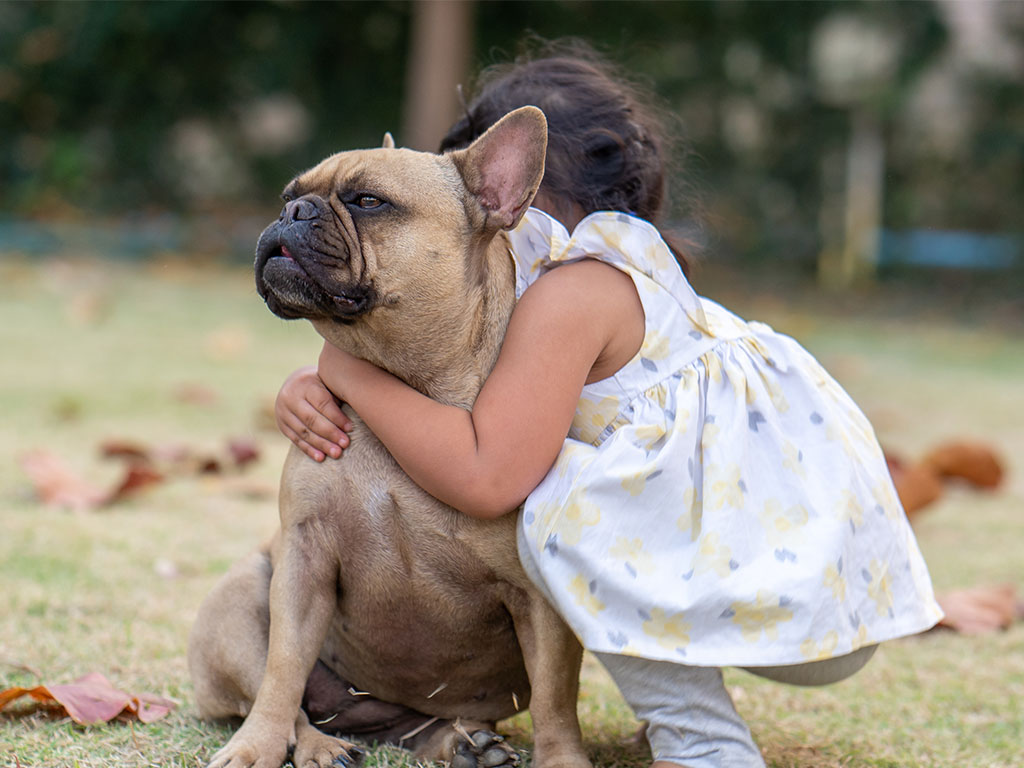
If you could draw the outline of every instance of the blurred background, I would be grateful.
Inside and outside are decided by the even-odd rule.
[[[278,192],[291,176],[334,150],[377,145],[386,129],[403,145],[432,150],[459,110],[457,83],[472,91],[473,74],[485,65],[514,57],[526,31],[551,39],[569,34],[584,38],[651,85],[677,120],[676,223],[701,232],[705,263],[816,280],[822,287],[843,289],[882,279],[937,286],[973,302],[997,301],[1005,318],[1018,319],[1024,262],[1024,3],[951,0],[908,2],[473,2],[148,2],[39,3],[0,1],[0,252],[38,256],[70,249],[121,257],[185,254],[248,259],[260,228],[276,210]]]
[[[1014,462],[1024,449],[1024,1],[790,2],[443,1],[433,2],[0,2],[0,653],[0,686],[61,682],[98,670],[124,689],[157,692],[181,703],[165,726],[82,728],[44,713],[0,714],[0,752],[22,765],[140,768],[201,765],[228,738],[228,729],[199,723],[185,661],[186,637],[198,604],[229,565],[275,531],[278,476],[289,444],[273,424],[273,397],[290,370],[316,361],[321,342],[310,326],[273,317],[256,295],[251,265],[257,235],[281,208],[279,193],[290,177],[337,150],[378,145],[387,130],[403,145],[432,150],[461,109],[456,85],[472,96],[475,72],[514,57],[527,36],[584,38],[653,89],[672,118],[676,142],[671,223],[699,244],[694,286],[742,316],[765,321],[802,342],[860,403],[879,435],[908,511],[928,510],[912,522],[954,630],[888,645],[841,691],[770,687],[736,671],[728,681],[771,766],[1019,766],[1024,729],[1024,630],[1022,521],[1024,476]],[[598,765],[647,766],[628,711],[593,667],[585,673],[581,716]],[[511,724],[513,740],[528,743],[528,729]],[[950,455],[990,459],[951,466]]]

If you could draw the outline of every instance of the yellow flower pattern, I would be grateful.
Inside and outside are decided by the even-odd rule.
[[[597,505],[584,499],[577,499],[563,507],[560,515],[552,529],[557,533],[559,541],[567,545],[574,545],[578,544],[585,528],[597,525],[601,518],[601,510]]]
[[[804,657],[809,661],[817,661],[832,658],[835,654],[839,639],[838,633],[833,630],[826,633],[819,644],[811,637],[806,638],[801,644],[800,650]]]
[[[651,424],[638,427],[635,432],[637,439],[640,440],[645,451],[651,451],[654,447],[667,433],[665,427],[660,424]]]
[[[845,489],[840,491],[840,495],[835,507],[835,514],[840,520],[849,521],[850,525],[854,528],[864,525],[864,511],[860,501],[851,491]]]
[[[878,616],[886,616],[892,610],[893,600],[891,577],[887,564],[877,560],[872,560],[869,569],[870,580],[868,586],[868,594],[875,603]]]
[[[682,613],[667,615],[661,608],[655,608],[650,611],[650,618],[644,621],[642,625],[642,631],[647,635],[653,638],[659,646],[668,650],[674,650],[686,647],[690,642],[689,631],[693,628],[689,622],[685,621]]]
[[[708,507],[718,510],[725,508],[742,508],[744,504],[744,487],[741,480],[739,466],[733,463],[729,465],[723,470],[718,467],[712,467],[708,469],[708,475],[715,478],[712,482],[708,499]]]
[[[645,337],[639,353],[642,358],[655,362],[666,359],[669,355],[671,351],[671,342],[669,337],[657,331],[651,331]]]
[[[823,585],[830,590],[833,598],[837,602],[843,602],[846,598],[846,581],[840,572],[837,565],[830,564],[826,566],[824,573]]]
[[[806,477],[806,471],[803,465],[803,459],[802,452],[790,441],[786,440],[783,445],[783,452],[784,458],[783,463],[783,467],[802,479]]]
[[[581,574],[577,574],[575,578],[569,583],[569,591],[576,603],[592,616],[596,616],[606,608],[605,604],[594,596],[584,578]]]
[[[765,531],[766,539],[770,546],[777,549],[787,546],[795,546],[801,541],[800,530],[807,524],[809,517],[807,510],[802,505],[794,505],[784,510],[778,499],[773,498],[767,500],[759,513],[760,521]]]
[[[585,443],[593,443],[600,434],[615,418],[619,414],[620,400],[612,395],[596,400],[592,400],[586,397],[580,399],[573,422],[573,427],[578,433],[578,439]]]
[[[730,575],[733,563],[731,550],[728,546],[721,544],[719,534],[712,531],[703,536],[699,544],[696,556],[694,560],[694,572],[699,574],[712,571],[721,579]]]
[[[554,265],[586,257],[599,258],[628,274],[636,285],[647,323],[640,352],[613,376],[584,386],[566,444],[550,472],[529,496],[519,516],[519,552],[528,573],[537,579],[587,649],[707,666],[795,664],[842,655],[862,646],[924,630],[939,617],[924,562],[897,500],[871,426],[845,392],[800,345],[760,323],[749,323],[693,291],[653,226],[622,212],[597,212],[584,218],[572,234],[548,215],[531,208],[508,237],[516,267],[517,296]]]
[[[656,565],[652,557],[644,548],[644,540],[640,538],[628,539],[619,535],[609,552],[610,556],[626,562],[635,571],[641,574],[653,573],[656,569]]]
[[[677,519],[677,526],[680,530],[688,533],[690,541],[696,541],[700,535],[702,528],[702,513],[696,490],[691,487],[684,492],[683,499],[683,511]]]
[[[758,642],[763,634],[770,641],[778,640],[779,633],[778,624],[793,620],[793,612],[783,605],[779,597],[768,590],[758,590],[756,600],[749,602],[736,602],[732,604],[733,622],[739,625],[742,638],[749,643]]]

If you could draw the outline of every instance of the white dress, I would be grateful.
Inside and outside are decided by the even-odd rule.
[[[527,499],[519,524],[519,552],[524,565],[589,650],[706,666],[785,665],[843,655],[870,644],[927,630],[941,618],[925,565],[892,484],[883,455],[868,421],[850,398],[805,349],[764,324],[745,321],[694,292],[653,224],[616,212],[596,212],[583,219],[572,234],[546,213],[532,208],[510,235],[519,295],[548,268],[583,257],[599,258],[633,278],[647,319],[641,351],[614,376],[584,387],[569,436],[551,471]]]

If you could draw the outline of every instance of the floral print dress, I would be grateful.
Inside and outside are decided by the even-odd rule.
[[[641,351],[614,375],[584,388],[568,438],[552,469],[527,499],[519,523],[519,554],[527,571],[549,597],[588,650],[706,666],[785,665],[840,656],[870,644],[926,630],[941,618],[924,562],[900,504],[871,425],[850,398],[803,347],[764,324],[745,321],[694,292],[653,224],[618,212],[595,212],[581,221],[571,236],[557,220],[532,208],[510,236],[519,295],[548,268],[582,258],[599,258],[632,277],[647,317]]]

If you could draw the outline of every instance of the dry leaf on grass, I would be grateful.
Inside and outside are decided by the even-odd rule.
[[[101,456],[125,461],[124,474],[108,489],[99,487],[74,472],[54,453],[42,449],[25,454],[21,459],[22,468],[30,478],[37,496],[44,504],[67,508],[77,512],[89,511],[109,506],[124,499],[140,489],[162,482],[172,477],[193,477],[198,475],[223,474],[230,470],[241,471],[260,458],[260,448],[252,439],[245,437],[229,439],[222,453],[213,454],[178,445],[148,445],[131,440],[111,439],[103,442],[99,448]]]
[[[32,482],[37,496],[44,504],[61,507],[66,507],[78,512],[94,509],[104,505],[107,501],[109,494],[76,474],[66,466],[62,460],[50,451],[38,450],[24,455],[21,460],[22,467]]]
[[[243,437],[230,439],[227,445],[228,451],[237,467],[241,468],[259,459],[260,455],[260,450],[258,445],[252,439]]]
[[[102,489],[72,471],[58,456],[47,450],[37,450],[24,455],[21,460],[22,467],[31,480],[37,496],[44,504],[68,508],[79,513],[108,506],[119,501],[141,488],[160,482],[164,479],[159,472],[142,464],[133,463],[126,467],[125,473],[111,489]]]
[[[1005,474],[1002,461],[994,449],[988,444],[963,440],[945,442],[934,448],[922,459],[922,463],[932,469],[939,475],[946,478],[958,478],[978,488],[993,489],[1000,485]]]
[[[149,723],[164,717],[176,706],[174,702],[154,694],[144,693],[130,694],[115,688],[101,673],[90,673],[69,684],[42,685],[31,688],[15,687],[0,691],[0,710],[19,698],[27,696],[43,705],[61,707],[77,724],[86,725],[107,722],[123,714],[134,716],[143,723]]]
[[[940,594],[936,598],[946,615],[939,625],[963,634],[972,635],[984,634],[1005,629],[1022,616],[1023,606],[1018,601],[1015,588],[1010,583],[992,586],[984,586],[955,590]]]
[[[109,439],[100,446],[100,454],[106,458],[122,459],[155,467],[165,475],[219,474],[228,468],[241,469],[260,458],[260,447],[248,437],[230,438],[226,443],[224,451],[215,453],[177,444],[148,445],[125,439]]]
[[[942,479],[928,467],[917,464],[908,464],[886,452],[886,460],[895,489],[906,514],[911,519],[915,517],[919,511],[939,499],[945,493]]]

